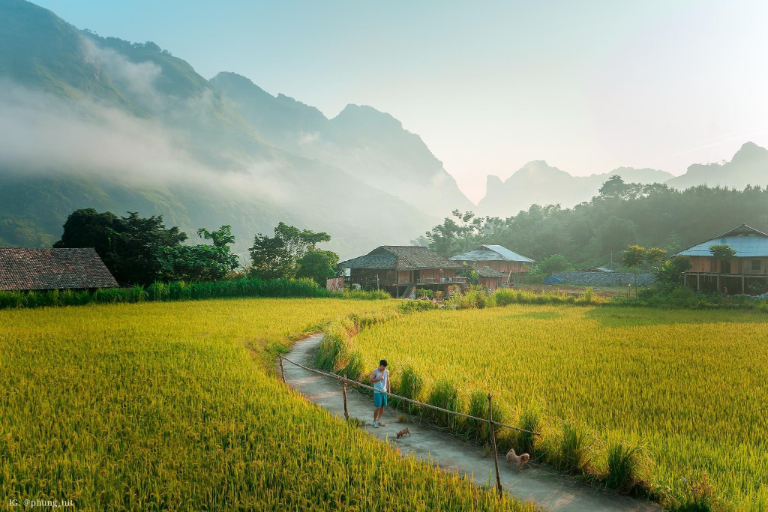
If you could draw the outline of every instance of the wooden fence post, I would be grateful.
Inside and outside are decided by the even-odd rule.
[[[286,382],[285,377],[284,371],[283,360],[282,356],[279,356],[279,360],[281,373],[282,379],[284,383]]]
[[[342,389],[344,404],[344,412],[345,418],[348,422],[349,418],[347,400],[346,384],[344,381],[342,384]]]
[[[493,450],[498,492],[502,496],[503,491],[499,473],[498,460],[497,448],[495,436],[495,432],[492,411],[492,397],[490,393],[488,394],[489,408],[489,420],[490,432],[492,443]]]

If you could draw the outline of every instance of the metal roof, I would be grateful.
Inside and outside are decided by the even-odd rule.
[[[367,255],[362,256],[339,263],[339,268],[364,269],[392,269],[401,270],[438,269],[463,269],[464,267],[437,254],[425,247],[417,246],[382,246],[372,251]]]
[[[735,257],[768,257],[768,235],[744,224],[736,228],[719,236],[688,248],[678,253],[678,255],[691,256],[703,256],[712,257],[710,250],[711,245],[721,245],[726,244],[736,251]]]
[[[452,261],[508,261],[532,263],[536,261],[528,258],[499,245],[483,245],[473,250],[450,258]]]

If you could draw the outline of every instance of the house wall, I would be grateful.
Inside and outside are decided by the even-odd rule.
[[[500,278],[479,278],[479,284],[486,287],[491,291],[493,291],[498,288],[499,288],[499,284]]]
[[[530,272],[530,265],[521,262],[499,261],[462,261],[461,263],[465,263],[470,267],[475,264],[478,266],[487,266],[495,270],[506,274],[513,273],[523,273]]]
[[[725,272],[722,272],[722,262],[712,257],[698,256],[690,257],[692,268],[687,272],[696,273],[714,273],[712,274],[722,273],[740,275],[768,275],[768,258],[733,258],[729,263],[728,267]],[[760,270],[752,270],[752,260],[760,261]]]
[[[391,269],[350,269],[350,277],[353,282],[357,279],[362,279],[375,281],[377,276],[381,284],[390,284],[395,283],[397,278],[396,271]]]

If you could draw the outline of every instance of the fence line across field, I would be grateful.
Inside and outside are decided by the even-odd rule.
[[[473,416],[463,413],[446,409],[387,392],[383,392],[372,387],[344,377],[331,373],[324,372],[304,366],[289,359],[279,355],[282,378],[285,383],[285,377],[282,362],[284,360],[307,371],[331,378],[343,383],[385,394],[398,399],[424,407],[430,408],[438,411],[463,417],[478,421],[487,423],[538,436],[540,436],[540,433],[527,430],[488,419]],[[346,407],[346,399],[345,401],[345,409]]]

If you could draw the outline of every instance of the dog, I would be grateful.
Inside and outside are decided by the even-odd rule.
[[[409,430],[410,429],[406,428],[397,433],[397,439],[399,439],[407,435],[411,435]]]
[[[514,449],[510,449],[506,456],[507,464],[514,464],[517,466],[518,470],[522,470],[522,466],[527,463],[530,459],[530,455],[528,453],[524,453],[518,456]]]

